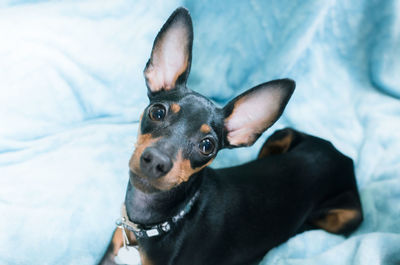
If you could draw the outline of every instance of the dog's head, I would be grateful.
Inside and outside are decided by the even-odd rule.
[[[219,108],[211,101],[205,97],[187,88],[186,83],[190,70],[192,54],[193,31],[191,18],[187,10],[183,8],[177,8],[169,18],[158,34],[154,42],[150,58],[145,68],[144,72],[150,103],[143,112],[135,150],[129,164],[131,173],[130,178],[134,185],[143,191],[148,192],[166,191],[188,181],[190,177],[211,163],[220,149],[252,145],[262,133],[279,118],[294,90],[295,84],[292,80],[287,79],[277,80],[261,84],[245,92],[234,99],[223,108]]]

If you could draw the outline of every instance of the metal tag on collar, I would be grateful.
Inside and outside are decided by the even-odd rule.
[[[157,228],[152,228],[154,229],[145,230],[147,236],[149,237],[158,236],[160,234]]]
[[[131,246],[127,246],[129,247],[124,247],[119,249],[117,256],[114,258],[114,262],[117,264],[133,265],[138,264],[139,264],[140,260],[140,255],[138,251],[135,247]]]
[[[118,228],[122,230],[123,238],[123,244],[124,248],[128,248],[126,247],[130,245],[130,243],[128,237],[126,233],[125,228],[123,224],[123,218],[119,218],[118,220],[117,218],[116,224]]]

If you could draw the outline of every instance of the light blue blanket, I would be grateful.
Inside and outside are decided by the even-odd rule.
[[[344,264],[383,265],[400,264],[400,2],[395,0],[269,1],[144,1],[13,1],[0,2],[0,264],[75,264],[79,265],[94,264],[105,251],[123,200],[127,181],[128,160],[134,148],[139,114],[147,103],[146,92],[142,71],[149,54],[155,35],[170,13],[179,5],[189,7],[193,17],[195,34],[192,71],[189,86],[222,104],[240,92],[259,83],[276,78],[289,77],[296,80],[297,88],[282,118],[252,148],[222,151],[214,163],[215,167],[237,164],[254,158],[263,141],[275,129],[290,126],[330,140],[343,152],[354,159],[365,219],[360,228],[348,238],[317,230],[303,233],[268,252],[261,265],[340,265]]]

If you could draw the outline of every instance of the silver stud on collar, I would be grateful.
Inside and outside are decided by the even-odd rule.
[[[168,224],[170,223],[166,221],[166,223],[165,221],[162,225],[161,223],[161,227],[164,232],[168,232],[171,228],[170,224]]]

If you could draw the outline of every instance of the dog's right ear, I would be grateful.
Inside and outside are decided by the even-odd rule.
[[[192,51],[193,33],[192,21],[187,9],[180,7],[173,12],[158,34],[154,42],[150,58],[145,68],[144,73],[149,96],[162,91],[168,91],[185,86],[190,71]]]

